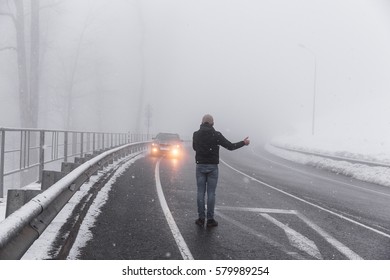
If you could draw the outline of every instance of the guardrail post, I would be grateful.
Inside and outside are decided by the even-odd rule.
[[[86,132],[86,144],[85,153],[91,152],[90,151],[90,133],[88,132]]]
[[[26,167],[29,167],[30,165],[30,157],[31,147],[32,149],[31,144],[31,131],[27,131],[26,134],[27,132],[27,156]],[[36,144],[36,143],[37,142],[33,143]]]
[[[95,141],[96,136],[95,138],[96,134],[97,133],[93,133],[93,143],[92,152],[95,152],[96,148]]]
[[[68,160],[68,132],[65,132],[64,135],[64,162],[67,162]]]
[[[5,130],[1,129],[0,132],[0,198],[3,198],[4,196],[4,169],[5,151]]]
[[[20,165],[19,163],[19,168],[22,169],[24,168],[23,164],[23,160],[25,153],[24,141],[23,138],[24,140],[25,131],[20,131],[20,152],[19,156],[20,162],[19,160]]]
[[[45,146],[44,148],[45,140],[45,131],[40,131],[40,136],[39,153],[39,181],[37,182],[42,182],[42,175],[44,167],[44,158]]]
[[[83,146],[84,142],[83,144],[84,138],[84,134],[85,133],[81,132],[81,138],[80,142],[81,140],[80,149],[80,155],[82,158],[83,154],[83,148],[84,144]]]
[[[77,132],[72,132],[72,150],[71,154],[73,155],[77,153]]]

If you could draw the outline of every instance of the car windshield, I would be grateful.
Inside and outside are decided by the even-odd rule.
[[[177,134],[162,133],[157,135],[156,139],[166,141],[179,141],[180,139],[179,135]]]

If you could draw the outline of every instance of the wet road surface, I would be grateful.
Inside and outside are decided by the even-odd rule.
[[[161,259],[277,259],[281,260],[300,259],[390,259],[390,188],[362,182],[323,170],[297,164],[278,158],[259,149],[254,151],[248,147],[232,152],[221,150],[221,162],[219,166],[219,180],[217,189],[216,216],[220,226],[213,228],[199,228],[194,222],[197,217],[196,208],[196,188],[194,155],[190,147],[181,159],[162,158],[145,156],[132,164],[113,185],[107,202],[102,208],[95,225],[91,230],[93,237],[81,250],[80,259]]]

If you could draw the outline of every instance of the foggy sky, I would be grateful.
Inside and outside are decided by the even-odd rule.
[[[355,135],[371,135],[374,127],[376,132],[389,130],[390,111],[384,105],[390,102],[390,7],[386,0],[315,0],[159,0],[126,1],[116,0],[80,1],[70,0],[54,11],[45,11],[42,23],[46,49],[41,78],[42,102],[46,105],[40,114],[41,128],[60,128],[64,125],[63,112],[66,85],[76,54],[77,44],[86,22],[88,21],[77,67],[77,80],[73,93],[76,101],[73,110],[75,128],[84,130],[126,131],[136,129],[136,122],[140,115],[140,129],[146,133],[145,108],[149,103],[152,109],[151,130],[154,134],[160,131],[177,132],[188,138],[198,128],[202,116],[207,113],[214,115],[216,127],[233,141],[249,136],[255,139],[265,135],[300,132],[310,134],[312,118],[313,100],[314,62],[317,62],[316,83],[316,130],[317,134],[333,132]],[[0,126],[17,126],[17,105],[14,54],[0,51]],[[0,16],[0,46],[13,40],[12,27]]]
[[[159,4],[154,1],[147,1],[143,8],[148,11],[148,47],[156,46],[157,51],[148,50],[147,66],[149,79],[154,81],[149,88],[148,93],[159,94],[155,103],[165,104],[159,110],[162,117],[159,126],[169,126],[177,120],[169,111],[177,112],[176,106],[182,107],[182,116],[193,124],[191,128],[199,123],[202,113],[215,114],[217,127],[222,130],[235,131],[240,134],[257,135],[268,130],[271,125],[281,131],[299,128],[310,132],[312,108],[314,65],[314,52],[317,62],[317,109],[318,128],[336,126],[346,131],[353,120],[349,115],[358,111],[370,118],[380,104],[388,99],[390,66],[389,55],[390,31],[389,10],[384,1],[167,1]],[[305,45],[311,52],[298,45]]]

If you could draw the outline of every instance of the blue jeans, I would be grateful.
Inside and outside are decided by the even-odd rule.
[[[216,194],[215,195],[217,185],[218,177],[218,164],[197,164],[196,167],[197,191],[197,202],[198,212],[199,218],[203,219],[206,217],[205,212],[205,195],[207,190],[207,219],[213,219],[214,217],[215,200]]]

